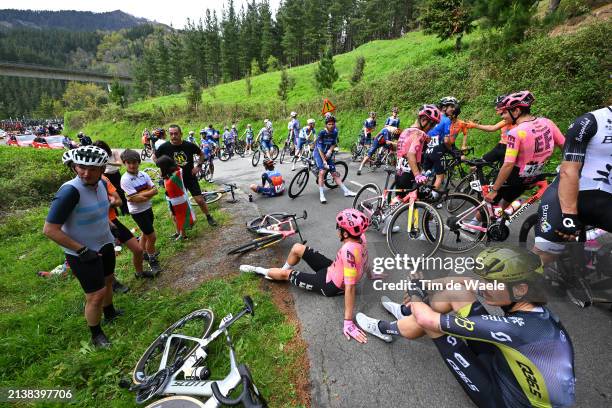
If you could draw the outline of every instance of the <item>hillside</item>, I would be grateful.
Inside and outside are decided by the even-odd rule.
[[[212,122],[218,128],[235,120],[241,130],[250,122],[256,129],[265,117],[274,120],[277,140],[284,138],[287,115],[290,110],[298,111],[303,122],[308,117],[320,118],[321,97],[328,97],[336,104],[342,146],[346,148],[353,142],[369,110],[379,111],[379,118],[385,118],[392,105],[400,106],[403,127],[409,125],[418,106],[423,103],[436,101],[444,95],[453,94],[462,100],[462,118],[491,123],[498,120],[490,102],[499,94],[526,88],[533,91],[537,100],[534,108],[535,114],[550,117],[563,129],[579,114],[612,101],[612,86],[607,76],[609,60],[601,50],[607,49],[612,27],[605,23],[595,23],[568,35],[552,37],[545,31],[523,43],[502,50],[478,32],[465,37],[466,49],[458,53],[454,52],[452,42],[439,42],[435,37],[412,31],[398,40],[374,41],[333,59],[341,77],[329,94],[320,95],[314,86],[313,73],[316,63],[287,70],[296,83],[289,95],[287,106],[283,106],[276,94],[280,76],[279,72],[268,73],[252,78],[252,93],[248,96],[244,80],[219,85],[204,91],[199,111],[195,114],[185,111],[185,95],[179,94],[156,98],[136,103],[123,111],[117,109],[87,113],[71,113],[66,116],[70,133],[83,129],[94,137],[101,137],[118,146],[139,146],[141,129],[179,123],[187,130],[197,130]],[[362,55],[367,59],[364,78],[357,86],[351,87],[348,81],[356,59]],[[481,153],[497,142],[497,136],[474,131],[471,141]]]
[[[152,22],[144,18],[139,18],[123,12],[119,10],[101,13],[97,13],[86,11],[64,10],[59,11],[41,10],[30,10],[2,9],[0,12],[0,30],[5,30],[17,28],[29,28],[42,29],[46,28],[63,29],[73,31],[81,31],[94,32],[98,30],[107,31],[116,31],[121,29],[130,28],[143,24],[149,24]]]

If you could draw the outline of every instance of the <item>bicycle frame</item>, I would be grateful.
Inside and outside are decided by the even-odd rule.
[[[300,232],[299,226],[296,220],[296,215],[292,215],[291,218],[285,221],[281,221],[271,216],[269,217],[279,222],[276,223],[267,227],[257,229],[256,233],[263,235],[281,235],[283,239],[293,235],[298,234],[302,243],[304,240]],[[288,224],[291,229],[287,231],[281,230],[281,225],[286,225],[284,224]],[[262,248],[272,245],[278,241],[274,241],[261,247]],[[267,215],[263,218],[262,222],[268,219]]]

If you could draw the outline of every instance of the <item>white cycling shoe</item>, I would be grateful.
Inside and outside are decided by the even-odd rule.
[[[388,343],[392,342],[392,335],[382,334],[378,327],[379,320],[371,318],[362,313],[358,313],[355,318],[356,321],[360,328],[366,332],[375,336]]]
[[[356,193],[350,190],[346,190],[344,193],[344,196],[347,197],[355,197],[356,195]]]
[[[245,273],[253,273],[258,274],[269,280],[274,280],[265,274],[258,271],[257,272],[258,267],[244,264],[239,266],[239,268],[240,272]]]
[[[399,320],[405,317],[401,312],[401,304],[392,301],[386,296],[382,296],[381,298],[381,302],[384,308],[392,315],[398,320]]]

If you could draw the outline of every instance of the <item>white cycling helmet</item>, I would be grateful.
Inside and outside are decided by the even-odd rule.
[[[72,163],[80,165],[103,167],[108,161],[108,155],[102,148],[91,145],[83,146],[64,152],[62,158],[63,164],[68,164]]]
[[[290,115],[292,118],[297,116],[297,113],[294,111],[293,110],[290,114]]]
[[[269,120],[268,119],[265,123],[266,128],[271,128],[272,126],[272,122]]]
[[[308,119],[307,122],[308,125],[313,124],[315,124],[315,120],[313,119]]]

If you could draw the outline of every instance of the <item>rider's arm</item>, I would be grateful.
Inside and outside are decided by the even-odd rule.
[[[494,125],[483,125],[472,122],[469,122],[469,127],[488,132],[494,132],[499,130],[505,125],[505,121],[502,120]]]
[[[505,157],[503,165],[501,167],[497,177],[493,186],[493,188],[497,193],[513,171],[520,149],[520,144],[523,137],[525,137],[525,130],[514,128],[508,135],[508,139]]]
[[[561,163],[560,174],[560,178],[558,190],[558,195],[562,213],[567,214],[578,214],[577,206],[577,202],[579,190],[579,184],[580,174],[582,167],[582,163],[578,162],[564,161]]]
[[[407,160],[413,175],[416,177],[416,176],[420,175],[420,170],[418,166],[417,157],[416,153],[412,152],[408,152],[407,155]]]
[[[345,284],[344,305],[345,306],[344,311],[344,320],[353,320],[353,312],[355,303],[356,285],[352,284]]]

